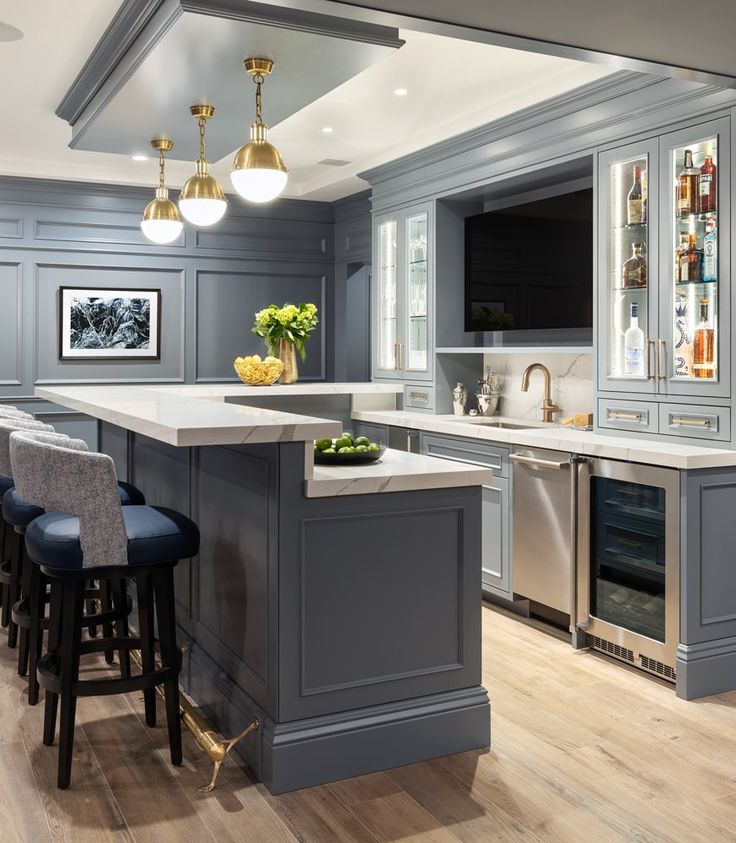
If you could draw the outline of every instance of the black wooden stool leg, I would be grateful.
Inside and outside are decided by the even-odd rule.
[[[113,585],[115,607],[120,616],[117,622],[117,635],[121,638],[127,638],[129,634],[127,607],[127,579],[118,579]],[[121,648],[118,652],[121,678],[129,678],[131,675],[130,656],[130,650]]]
[[[112,587],[111,583],[108,579],[100,580],[100,595],[101,607],[103,614],[112,610]],[[102,631],[103,637],[110,640],[114,635],[114,630],[112,622],[103,624]],[[112,664],[114,660],[114,649],[109,649],[104,652],[105,661],[109,664]]]
[[[57,786],[61,789],[65,789],[69,786],[71,773],[76,705],[76,695],[73,690],[73,686],[78,681],[82,627],[82,612],[85,584],[83,580],[68,579],[63,581],[63,614],[61,632],[61,653],[60,724],[58,774]]]
[[[4,563],[7,558],[6,546],[7,544],[7,523],[0,515],[0,564]],[[7,626],[7,620],[9,616],[9,606],[8,609],[8,614],[6,614],[6,599],[7,585],[3,582],[0,587],[0,625],[4,627]]]
[[[21,575],[23,560],[25,539],[23,534],[15,532],[15,546],[11,561],[11,582],[8,591],[9,614],[8,615],[8,647],[15,648],[17,644],[18,634],[18,627],[12,619],[10,609],[19,598],[20,594],[21,580]]]
[[[23,559],[21,567],[21,586],[19,600],[26,600],[26,605],[30,605],[30,591],[32,575],[32,570],[37,567],[30,560],[25,552],[25,547],[23,546],[22,551],[23,555]],[[19,632],[18,663],[18,674],[22,676],[26,675],[28,669],[29,657],[29,629],[21,625]]]
[[[179,712],[179,700],[178,677],[180,662],[176,641],[174,598],[173,566],[168,566],[154,574],[154,589],[162,662],[164,667],[170,667],[173,672],[172,679],[164,683],[167,720],[171,759],[172,765],[181,765],[182,759],[181,724]]]
[[[41,654],[43,637],[42,621],[44,614],[47,580],[40,570],[39,566],[28,560],[28,566],[30,570],[29,603],[29,618],[30,626],[28,631],[29,651],[29,661],[28,670],[29,680],[28,701],[30,705],[36,705],[39,697],[39,687],[36,669]]]
[[[52,578],[51,583],[49,632],[48,641],[48,653],[55,653],[55,673],[59,675],[60,665],[60,654],[59,650],[62,618],[62,582]],[[58,694],[47,690],[45,696],[45,703],[43,744],[49,746],[53,744],[55,735],[58,701]]]
[[[154,636],[153,632],[154,610],[151,577],[147,575],[141,575],[136,578],[139,625],[139,631],[141,642],[142,674],[152,673],[155,669]],[[143,691],[145,712],[145,722],[150,727],[154,727],[156,723],[156,692],[154,688],[150,688]]]
[[[97,613],[96,599],[92,597],[85,599],[86,615],[91,616]],[[94,638],[97,637],[97,625],[90,625],[88,628],[89,636]],[[89,583],[90,588],[94,589],[96,581],[93,578]],[[101,600],[100,605],[101,607]]]

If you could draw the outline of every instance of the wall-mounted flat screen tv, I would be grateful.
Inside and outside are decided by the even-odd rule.
[[[465,330],[475,332],[550,329],[591,328],[593,323],[593,192],[591,188],[506,207],[465,218]]]

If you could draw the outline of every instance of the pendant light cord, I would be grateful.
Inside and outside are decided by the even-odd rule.
[[[159,187],[163,189],[165,188],[165,165],[164,150],[159,148]]]
[[[256,123],[262,123],[262,102],[261,87],[264,81],[264,75],[257,73],[253,75],[253,80],[256,85],[256,95],[255,99],[256,105]]]

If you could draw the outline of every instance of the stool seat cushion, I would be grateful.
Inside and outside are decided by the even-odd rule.
[[[128,541],[128,564],[132,566],[153,564],[192,557],[199,551],[199,532],[196,524],[185,516],[172,510],[160,507],[130,505],[121,508]],[[81,570],[83,558],[79,537],[79,519],[65,513],[46,513],[33,521],[26,530],[26,548],[31,559],[47,567],[60,570]]]
[[[0,495],[3,495],[7,491],[14,486],[13,478],[5,475],[0,475]]]
[[[5,521],[15,527],[27,527],[30,522],[44,514],[43,509],[22,499],[13,485],[2,496],[2,514]],[[138,489],[130,484],[118,481],[118,495],[122,506],[145,504],[145,498]]]

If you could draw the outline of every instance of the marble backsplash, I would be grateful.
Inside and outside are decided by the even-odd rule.
[[[563,410],[557,420],[577,412],[594,412],[593,357],[591,353],[572,354],[532,355],[518,354],[502,355],[496,353],[484,356],[484,365],[503,377],[503,397],[497,414],[517,418],[542,419],[541,405],[544,397],[544,379],[542,373],[536,372],[532,373],[528,392],[521,392],[522,372],[533,362],[541,362],[549,369],[552,377],[552,400]],[[469,392],[475,392],[475,384],[467,384]],[[473,407],[475,403],[471,400],[468,407]]]

